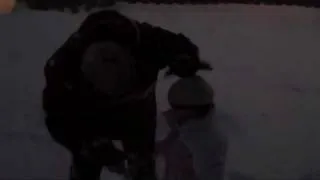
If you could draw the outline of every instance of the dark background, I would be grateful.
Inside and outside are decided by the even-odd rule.
[[[163,4],[195,4],[193,5],[202,4],[229,4],[233,3],[242,4],[270,5],[281,5],[300,6],[314,8],[320,8],[320,1],[314,0],[18,0],[19,3],[23,3],[27,5],[29,9],[50,10],[59,10],[63,11],[64,7],[65,8],[71,9],[73,13],[78,13],[80,6],[84,6],[88,10],[99,7],[101,8],[111,6],[116,2],[139,3]]]

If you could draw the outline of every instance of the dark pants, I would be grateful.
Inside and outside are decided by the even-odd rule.
[[[114,140],[118,140],[122,141],[125,153],[133,156],[128,160],[130,165],[131,163],[133,180],[154,179],[155,173],[155,164],[153,156],[154,155],[156,120],[156,111],[155,96],[141,102],[137,102],[131,105],[112,111],[112,116],[105,115],[106,119],[101,116],[92,116],[94,120],[91,120],[89,116],[82,116],[80,111],[77,115],[68,113],[68,115],[58,116],[55,114],[47,113],[46,124],[49,132],[55,141],[68,149],[73,154],[73,169],[76,170],[78,175],[81,175],[75,180],[94,180],[99,178],[103,164],[88,162],[85,158],[80,155],[80,150],[83,142],[98,137],[105,137]],[[94,117],[104,118],[104,120],[99,122]],[[114,156],[110,153],[110,162],[114,160]],[[91,122],[96,122],[96,124]]]

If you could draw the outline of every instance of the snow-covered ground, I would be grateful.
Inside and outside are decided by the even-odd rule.
[[[313,172],[320,171],[320,121],[320,60],[320,10],[281,6],[273,7],[230,5],[208,6],[174,6],[130,5],[120,4],[117,8],[126,15],[139,20],[162,26],[176,32],[183,32],[193,40],[200,47],[203,58],[211,62],[215,68],[214,73],[203,73],[204,77],[212,84],[216,92],[217,113],[216,120],[223,122],[229,135],[229,144],[226,170],[231,180],[240,180],[240,174],[245,174],[247,179],[278,180],[293,180]],[[0,93],[0,179],[37,179],[42,180],[65,179],[68,173],[69,155],[63,148],[52,142],[44,127],[40,102],[40,96],[44,81],[42,68],[46,60],[77,27],[86,14],[71,15],[66,13],[34,12],[28,10],[0,16]],[[168,108],[166,100],[166,91],[174,78],[160,81],[158,88],[159,109],[164,110]],[[103,176],[105,180],[111,175],[105,172]]]

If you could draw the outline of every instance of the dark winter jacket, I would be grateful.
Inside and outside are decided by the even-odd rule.
[[[89,128],[88,122],[93,123],[96,128],[96,122],[114,122],[112,119],[143,119],[155,118],[156,114],[155,87],[154,85],[157,80],[158,72],[162,69],[168,66],[176,66],[174,62],[178,57],[187,55],[194,62],[199,63],[198,48],[190,40],[181,34],[176,34],[158,27],[145,23],[141,23],[127,18],[116,12],[107,10],[94,13],[88,16],[77,31],[54,53],[45,66],[45,70],[46,85],[43,94],[43,106],[48,116],[63,117],[72,123],[78,124],[82,122],[85,127]],[[98,94],[93,92],[90,84],[85,81],[81,73],[80,68],[82,53],[93,42],[102,41],[104,40],[111,40],[118,43],[129,50],[136,60],[136,67],[138,71],[139,82],[137,85],[137,92],[142,92],[151,87],[154,87],[149,96],[141,100],[133,100],[129,102],[115,105],[107,103],[113,99],[102,94]],[[189,71],[194,74],[195,69],[185,68],[182,65],[180,69]]]

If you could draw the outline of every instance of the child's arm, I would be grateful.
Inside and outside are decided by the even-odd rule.
[[[159,153],[163,153],[167,150],[168,146],[170,146],[171,143],[178,139],[180,135],[178,131],[174,129],[173,129],[166,138],[162,140],[157,142],[156,145],[156,151],[157,155]]]
[[[172,129],[168,136],[163,140],[165,142],[163,143],[169,144],[176,140],[180,137],[179,131],[175,129]]]

